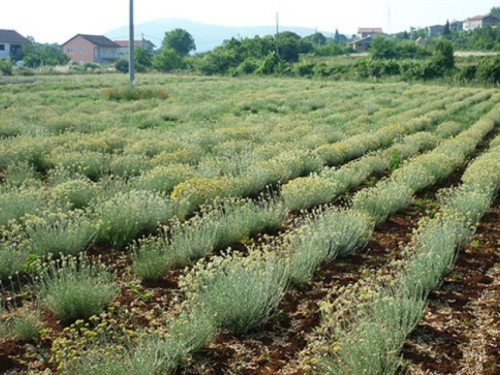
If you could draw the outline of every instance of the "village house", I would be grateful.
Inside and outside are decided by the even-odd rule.
[[[18,57],[21,52],[23,44],[24,45],[32,43],[30,40],[24,37],[17,32],[13,30],[8,30],[0,29],[0,59],[9,59],[18,60]]]
[[[358,35],[360,39],[366,38],[367,37],[371,35],[377,34],[381,34],[383,33],[383,29],[381,28],[359,28],[358,31]]]
[[[500,24],[500,19],[497,18],[490,15],[481,15],[483,16],[478,16],[472,17],[463,22],[463,30],[467,32],[470,32],[478,28],[491,27],[496,26],[499,22]]]
[[[354,50],[358,52],[364,52],[368,51],[371,46],[374,39],[378,37],[390,38],[391,36],[387,34],[383,33],[375,33],[377,34],[372,34],[364,38],[358,39],[348,43],[348,46]]]
[[[463,31],[464,22],[462,21],[453,21],[449,24],[450,27],[450,31],[455,32],[453,31],[459,32]]]
[[[112,63],[118,59],[118,50],[122,47],[105,36],[99,35],[78,34],[62,45],[62,49],[69,57],[71,62],[76,63],[95,63],[108,64]]]
[[[129,60],[129,41],[127,40],[115,40],[117,41],[113,41],[121,47],[117,50],[117,54],[118,58]],[[150,41],[148,40],[143,39],[141,40],[135,40],[134,43],[134,47],[141,47],[143,48],[151,54],[152,54],[156,46]]]
[[[427,36],[431,37],[435,37],[442,36],[444,33],[445,26],[443,25],[432,25],[434,26],[429,26],[425,28],[426,30]]]

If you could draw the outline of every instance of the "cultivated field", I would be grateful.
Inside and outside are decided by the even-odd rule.
[[[0,83],[0,373],[13,374],[277,374],[499,374],[500,365],[500,199],[496,198],[500,185],[500,93],[494,89],[461,88],[401,83],[379,84],[272,78],[215,78],[140,74],[136,87],[167,91],[170,97],[130,101],[107,100],[103,95],[127,84],[125,75],[96,75],[11,78]]]

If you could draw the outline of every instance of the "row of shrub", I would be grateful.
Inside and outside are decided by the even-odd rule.
[[[7,178],[12,185],[0,195],[3,207],[0,224],[7,227],[5,233],[12,231],[11,238],[5,242],[1,252],[4,268],[2,279],[22,271],[29,253],[45,256],[51,253],[76,254],[86,249],[94,242],[116,246],[123,246],[145,234],[151,233],[172,218],[184,218],[187,213],[195,211],[205,204],[210,204],[223,197],[238,197],[251,195],[263,190],[266,185],[288,181],[320,169],[322,162],[307,152],[296,152],[286,151],[271,159],[257,163],[240,176],[209,179],[186,175],[186,168],[160,167],[165,173],[158,170],[131,180],[129,183],[110,180],[99,188],[89,180],[75,175],[65,175],[64,168],[61,174],[52,176],[53,189],[41,188],[36,180],[29,182],[36,175],[32,169],[19,170]],[[229,235],[228,223],[218,227],[218,235],[228,235],[232,240],[215,237],[204,245],[207,251],[228,245],[254,233],[258,233],[246,219],[239,217],[243,222],[239,225],[235,219],[229,219],[230,225],[237,225],[235,235]],[[154,240],[148,244],[156,255],[150,254],[150,259],[158,259],[157,269],[168,270],[170,264],[185,263],[193,257],[188,253],[183,255],[184,261],[179,253],[171,259],[172,254],[164,254],[172,251],[171,238],[158,241]],[[398,128],[391,125],[382,128],[376,136],[385,139],[384,146],[403,135],[421,129],[420,124],[428,124],[427,120],[409,124],[412,126]],[[276,228],[276,223],[282,222],[282,209],[275,205],[268,219],[261,218],[260,226]],[[296,205],[302,193],[285,186],[283,195],[290,209],[303,208]],[[175,234],[179,237],[192,236],[197,226],[202,231],[214,232],[209,228],[198,225],[196,220],[192,220],[185,230]],[[259,212],[264,211],[262,206],[247,205],[248,217],[255,217],[255,209]],[[216,220],[210,215],[212,224],[222,221],[232,209],[226,207],[220,210],[222,217]],[[483,93],[464,101],[464,105],[490,96]],[[8,250],[11,242],[18,243],[15,251]],[[354,167],[354,178],[359,180],[359,170]],[[316,180],[309,178],[290,184],[294,187],[299,182]],[[388,151],[386,158],[394,158],[393,151]],[[362,140],[365,135],[349,138]],[[193,249],[193,253],[200,255],[201,250]],[[456,110],[461,107],[454,104],[450,108]],[[342,169],[334,177],[343,176]],[[187,178],[175,179],[176,174]],[[371,164],[373,157],[369,157],[367,163]],[[139,254],[138,259],[148,258]],[[383,168],[387,167],[386,162],[382,162]],[[315,190],[307,188],[309,194]],[[428,140],[424,137],[422,145]],[[23,181],[17,186],[16,181]]]
[[[462,177],[462,185],[455,188],[444,189],[439,192],[440,212],[431,218],[423,218],[410,243],[404,248],[402,260],[394,261],[386,268],[370,279],[361,281],[348,287],[336,288],[321,305],[323,320],[315,339],[311,340],[307,350],[302,353],[302,365],[309,373],[340,373],[395,374],[402,369],[400,353],[408,335],[415,327],[423,315],[428,294],[440,285],[445,275],[452,271],[458,252],[470,239],[476,226],[491,204],[500,187],[499,161],[500,157],[498,146],[500,139],[496,138],[489,151],[471,163]],[[498,122],[498,112],[493,116]]]
[[[108,370],[109,366],[130,369],[134,362],[129,359],[151,351],[160,359],[147,367],[152,374],[172,370],[180,364],[182,356],[193,352],[207,343],[222,329],[240,334],[261,327],[276,309],[289,282],[303,283],[310,279],[312,273],[320,265],[366,244],[375,223],[384,220],[387,215],[407,204],[409,199],[395,200],[397,204],[387,205],[394,200],[396,186],[389,188],[390,180],[383,180],[375,188],[360,192],[354,197],[352,210],[319,210],[299,222],[297,227],[274,242],[250,249],[248,255],[230,251],[219,256],[201,260],[181,277],[179,284],[186,298],[178,318],[174,318],[170,336],[149,335],[147,342],[139,341],[121,355],[90,363],[87,359],[96,354],[91,351],[84,352],[77,362],[81,368],[103,371]],[[336,341],[331,346],[329,342],[317,344],[311,352],[321,354],[308,361],[320,372],[334,368],[341,373],[342,368],[361,368],[369,363],[356,358],[354,364],[352,354],[369,348],[365,341],[373,337],[366,334],[380,331],[380,319],[390,319],[383,327],[394,322],[398,325],[390,328],[389,332],[382,331],[383,336],[392,335],[383,345],[382,349],[391,348],[389,352],[385,351],[372,353],[370,362],[376,368],[395,369],[392,362],[395,342],[393,336],[399,339],[396,343],[400,348],[401,340],[416,324],[424,305],[421,299],[411,300],[406,292],[412,287],[409,281],[397,296],[403,300],[393,300],[394,294],[376,291],[356,302],[356,314],[344,314],[343,318],[325,323],[324,333],[329,332]],[[434,183],[447,176],[463,162],[467,156],[498,120],[498,107],[459,136],[442,143],[433,153],[419,157],[409,163],[390,179],[403,183],[404,191],[414,191]],[[332,311],[326,303],[322,309],[327,317],[353,307],[349,303],[353,293],[335,304],[336,309]],[[386,214],[378,215],[365,204],[367,196],[372,197],[377,196],[377,206],[386,207]],[[184,325],[178,329],[187,316],[190,321],[205,321],[205,330],[195,331]],[[403,319],[398,315],[394,318],[394,312],[398,313],[393,302],[409,308]],[[181,347],[171,344],[174,337],[194,344]],[[374,320],[366,320],[374,310],[378,314]],[[440,161],[444,154],[449,154],[445,162]],[[438,166],[433,160],[439,160],[444,166]],[[354,338],[359,339],[361,334],[362,346]],[[413,173],[420,168],[422,173]],[[354,350],[351,345],[358,345]]]

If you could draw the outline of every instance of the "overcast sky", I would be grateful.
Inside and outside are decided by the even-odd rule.
[[[174,18],[181,18],[204,23],[237,26],[250,26],[273,25],[278,12],[281,25],[299,26],[315,28],[321,31],[332,32],[338,28],[341,33],[354,34],[358,27],[382,27],[384,31],[393,32],[408,30],[410,26],[422,27],[434,24],[443,24],[448,20],[462,20],[471,16],[488,13],[493,6],[500,6],[500,1],[481,0],[310,0],[143,0],[135,0],[135,23],[139,24],[151,20]],[[25,36],[33,36],[36,41],[46,43],[62,43],[79,33],[90,34],[104,34],[108,31],[128,24],[128,14],[129,0],[15,0],[5,2],[2,7],[0,29],[14,29]]]

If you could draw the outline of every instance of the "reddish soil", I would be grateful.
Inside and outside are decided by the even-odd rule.
[[[191,364],[178,370],[178,374],[198,375],[235,374],[259,375],[284,374],[303,374],[297,363],[297,354],[307,346],[307,337],[320,322],[318,304],[334,285],[355,283],[368,271],[380,268],[399,255],[399,243],[408,241],[413,229],[424,212],[420,207],[413,205],[406,210],[395,215],[385,223],[377,227],[372,238],[365,249],[341,259],[334,263],[326,265],[316,273],[313,281],[301,288],[289,287],[275,317],[261,331],[241,337],[228,333],[222,334],[204,350],[195,354]]]
[[[497,198],[491,211],[483,218],[474,237],[469,245],[460,252],[455,268],[445,279],[441,287],[430,295],[429,302],[425,315],[416,329],[410,336],[403,350],[404,357],[408,362],[409,373],[422,374],[483,374],[487,375],[500,374],[500,198]]]
[[[434,188],[418,195],[411,206],[377,227],[366,248],[325,266],[316,273],[314,280],[302,287],[290,287],[273,318],[259,331],[241,337],[224,331],[205,348],[194,354],[190,360],[177,370],[177,374],[196,375],[239,374],[248,375],[303,374],[297,363],[298,353],[306,347],[308,336],[320,322],[318,304],[334,286],[354,283],[370,272],[381,268],[400,255],[400,243],[407,243],[419,219],[435,210]],[[403,349],[403,356],[407,370],[413,374],[500,374],[500,240],[500,199],[496,199],[491,211],[483,219],[472,242],[461,252],[454,270],[445,279],[440,289],[431,294],[425,315],[416,330],[412,333]],[[125,249],[112,250],[96,247],[90,250],[91,256],[100,256],[120,279],[122,294],[112,303],[116,310],[128,310],[133,313],[135,326],[145,326],[182,298],[178,288],[179,270],[170,272],[162,282],[152,283],[139,282],[133,275],[130,258]],[[36,373],[53,367],[48,362],[52,341],[62,334],[62,326],[55,316],[42,309],[42,320],[48,331],[38,343],[22,343],[9,340],[0,341],[0,373],[21,374],[31,369]],[[460,170],[439,187],[457,185],[461,174]],[[3,290],[12,298],[19,298],[20,292]],[[245,250],[244,245],[236,245],[238,249]]]

